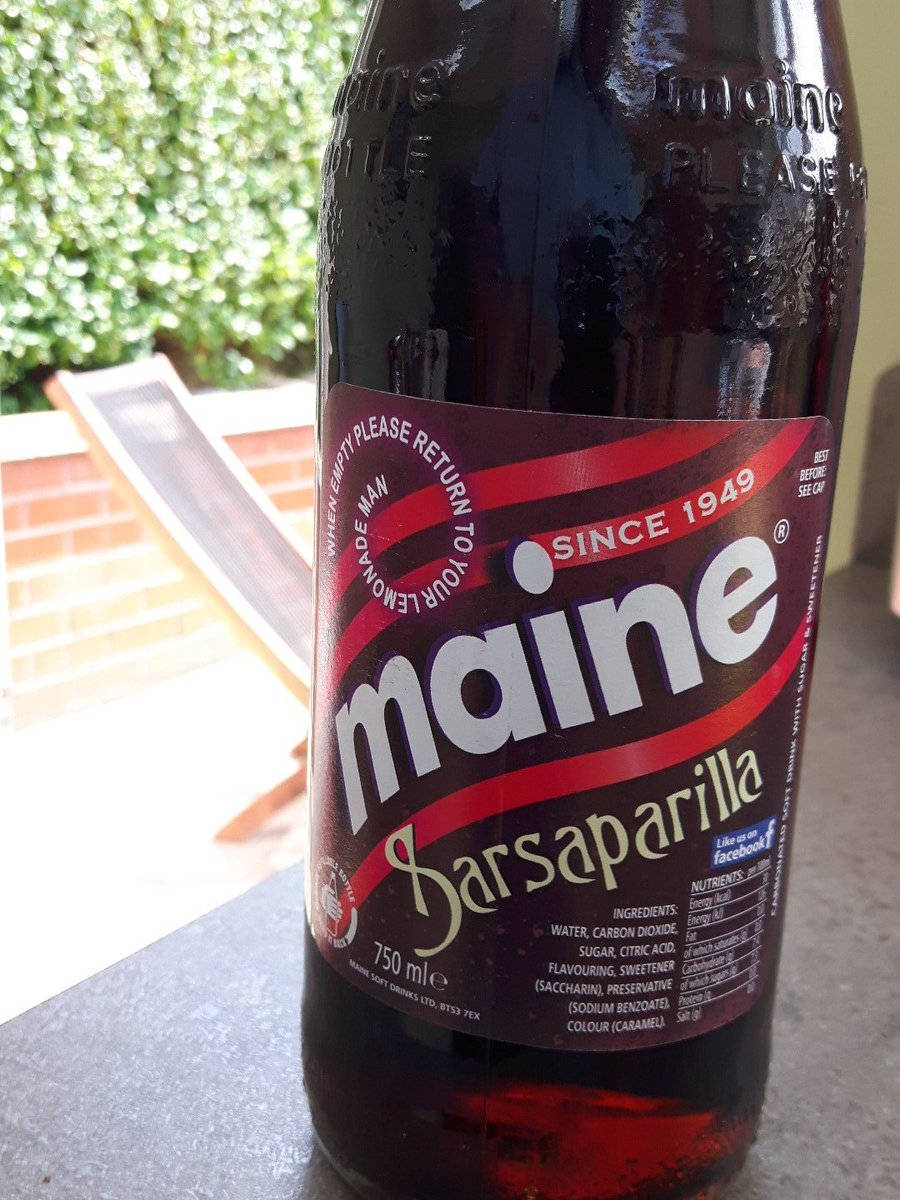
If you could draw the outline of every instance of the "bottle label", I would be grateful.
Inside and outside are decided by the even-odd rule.
[[[318,601],[307,914],[320,952],[353,985],[387,1005],[436,1025],[518,1044],[573,1050],[620,1050],[663,1045],[724,1026],[750,1009],[776,965],[834,463],[834,433],[827,419],[668,422],[499,410],[440,403],[338,385],[324,407],[317,535]]]

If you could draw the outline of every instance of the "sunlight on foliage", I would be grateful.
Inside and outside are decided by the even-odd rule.
[[[184,350],[203,379],[228,384],[251,374],[258,360],[278,361],[314,337],[314,246],[321,156],[330,128],[330,105],[354,43],[362,8],[356,0],[5,0],[0,17],[0,382],[5,410],[31,405],[37,379],[56,367],[106,366],[147,352],[160,335]]]

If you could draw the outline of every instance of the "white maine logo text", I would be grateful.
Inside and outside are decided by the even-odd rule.
[[[777,607],[777,593],[759,603],[778,580],[771,548],[759,537],[747,536],[727,544],[697,571],[688,606],[674,588],[657,582],[638,585],[619,598],[596,599],[571,605],[571,619],[563,609],[541,612],[471,634],[454,635],[431,648],[424,686],[410,660],[395,654],[381,668],[375,684],[360,684],[335,716],[337,746],[351,826],[355,835],[364,827],[368,814],[357,750],[357,730],[365,735],[379,801],[384,804],[401,787],[385,717],[389,703],[397,707],[410,765],[419,778],[441,767],[433,725],[455,746],[471,755],[489,755],[507,744],[544,735],[549,731],[538,693],[543,696],[553,729],[565,730],[593,723],[601,713],[612,717],[638,709],[644,704],[628,644],[629,633],[637,626],[648,626],[656,649],[662,681],[673,697],[704,683],[697,643],[717,663],[736,666],[760,649],[771,630]],[[535,542],[524,541],[509,556],[511,576],[524,591],[536,596],[550,589],[555,570],[547,552]],[[472,712],[464,700],[464,681],[477,671],[493,683],[493,700],[483,712]]]

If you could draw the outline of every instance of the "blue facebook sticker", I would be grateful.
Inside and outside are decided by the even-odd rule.
[[[718,835],[713,838],[713,847],[710,867],[713,869],[724,869],[750,860],[774,849],[777,824],[776,817],[771,817],[756,824],[742,829]]]

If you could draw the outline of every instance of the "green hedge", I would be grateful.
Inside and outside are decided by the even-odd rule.
[[[281,361],[313,339],[314,246],[320,158],[330,125],[330,106],[355,38],[363,2],[353,0],[4,0],[0,14],[0,386],[4,412],[34,404],[38,381],[54,368],[110,365],[144,353],[161,340],[184,350],[202,379],[225,384],[252,374],[255,363]]]

